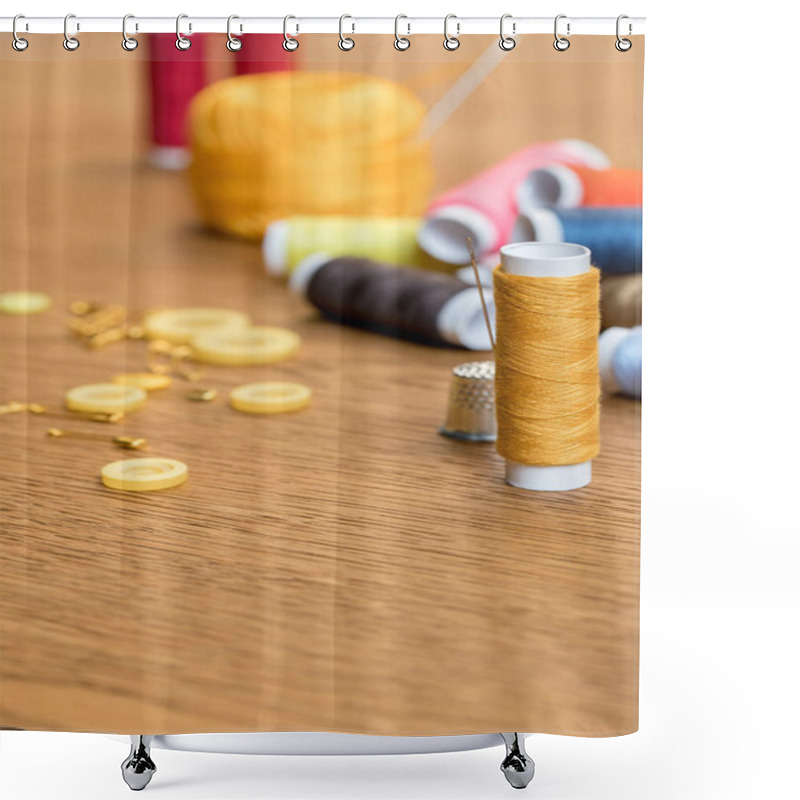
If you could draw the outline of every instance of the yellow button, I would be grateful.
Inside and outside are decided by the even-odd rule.
[[[299,349],[300,337],[292,331],[275,327],[249,327],[242,329],[200,334],[191,342],[195,358],[203,363],[223,365],[252,365],[272,363],[287,359]]]
[[[101,478],[104,485],[110,488],[126,491],[153,491],[170,488],[184,483],[188,476],[188,469],[185,463],[176,460],[155,458],[139,458],[135,459],[125,459],[107,464],[101,470]]]
[[[0,312],[7,314],[22,315],[38,314],[47,310],[51,305],[52,301],[50,296],[44,293],[23,291],[15,291],[0,294]]]
[[[240,411],[256,414],[274,414],[299,410],[308,406],[311,398],[311,388],[300,384],[277,382],[263,382],[243,385],[232,390],[230,396],[230,402],[233,408]]]
[[[198,333],[215,332],[246,327],[250,324],[250,318],[245,314],[234,310],[213,308],[188,308],[152,312],[146,316],[143,324],[146,337],[150,339],[162,339],[174,344],[188,344]]]
[[[100,413],[127,413],[138,409],[145,405],[147,396],[145,391],[140,387],[110,383],[102,383],[80,386],[66,391],[65,399],[67,408],[77,412]]]
[[[115,376],[112,380],[113,384],[138,387],[148,392],[168,388],[171,384],[171,378],[165,374],[158,374],[150,372],[140,372],[138,373],[128,373]]]

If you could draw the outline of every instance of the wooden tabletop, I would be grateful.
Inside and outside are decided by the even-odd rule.
[[[145,368],[145,344],[134,340],[90,351],[67,331],[68,304],[77,299],[122,303],[133,310],[210,305],[246,310],[258,322],[290,327],[303,337],[295,359],[270,367],[208,367],[197,385],[178,380],[117,426],[13,414],[0,417],[2,492],[0,563],[0,726],[30,729],[148,733],[307,730],[424,735],[526,730],[602,737],[631,732],[637,727],[639,544],[639,403],[623,398],[603,398],[602,445],[591,487],[563,494],[532,493],[508,487],[494,445],[464,443],[441,437],[451,367],[476,355],[401,342],[320,321],[312,309],[264,273],[257,246],[208,234],[200,228],[183,174],[154,171],[141,163],[141,69],[118,60],[77,62],[67,71],[55,56],[51,62],[2,64],[0,249],[3,291],[36,288],[54,296],[53,309],[35,317],[2,317],[1,401],[20,400],[60,407],[65,389]],[[99,482],[100,467],[125,455],[108,443],[46,438],[52,424],[77,430],[145,436],[153,456],[179,459],[189,465],[189,481],[176,489],[143,495],[108,490]],[[231,387],[270,379],[305,382],[314,392],[310,409],[266,419],[233,411],[226,402]],[[191,403],[185,393],[196,385],[218,388],[220,397],[213,403]]]

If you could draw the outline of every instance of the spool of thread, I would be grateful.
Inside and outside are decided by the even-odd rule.
[[[561,164],[555,164],[534,170],[522,181],[517,192],[519,208],[521,212],[540,207],[573,208],[583,206],[642,206],[642,171],[617,168],[601,169]]]
[[[479,290],[450,275],[406,267],[399,267],[362,258],[347,257],[331,258],[323,253],[304,260],[292,273],[289,284],[294,291],[302,295],[329,319],[387,335],[433,345],[454,345],[473,350],[490,350],[491,344],[483,315]],[[492,293],[484,291],[487,308],[493,310]]]
[[[604,390],[610,393],[621,393],[634,398],[640,398],[642,386],[642,328],[638,326],[633,328],[610,327],[599,336],[599,369]]]
[[[297,62],[288,51],[282,47],[283,36],[279,34],[244,34],[239,37],[242,42],[242,48],[233,54],[236,73],[240,75],[246,75],[286,70],[291,70]]]
[[[271,223],[267,228],[262,247],[265,264],[270,273],[276,275],[289,275],[302,260],[315,253],[326,253],[329,257],[348,256],[369,257],[375,260],[395,264],[418,264],[426,257],[417,245],[416,236],[421,221],[417,218],[368,218],[321,216],[297,216]]]
[[[601,314],[602,328],[619,327],[630,328],[641,324],[642,304],[642,288],[643,282],[641,273],[633,273],[628,275],[621,275],[603,276],[601,280]]]
[[[537,491],[564,491],[583,487],[591,481],[591,461],[599,451],[599,403],[600,383],[598,367],[599,272],[591,266],[591,252],[585,247],[572,244],[516,243],[500,248],[501,264],[494,271],[495,300],[497,315],[495,385],[498,429],[497,452],[506,459],[506,481],[513,486]]]
[[[195,95],[203,89],[205,83],[203,62],[205,45],[205,34],[191,34],[192,47],[185,51],[178,51],[175,45],[175,34],[155,33],[148,35],[151,121],[151,147],[148,159],[154,166],[165,169],[183,169],[188,165],[190,157],[187,145],[187,118],[189,106]]]
[[[511,235],[512,242],[568,242],[583,245],[591,250],[593,263],[606,274],[627,274],[641,271],[642,255],[642,211],[640,207],[588,208],[560,209],[540,208],[531,210],[519,216]]]
[[[192,160],[190,175],[201,217],[210,228],[260,241],[269,223],[295,216],[420,217],[428,200],[432,178],[429,142],[421,140],[418,133],[426,112],[424,104],[401,83],[352,72],[293,71],[235,77],[210,85],[195,98],[190,114]]]
[[[453,264],[469,264],[469,254],[465,244],[466,237],[472,238],[478,256],[496,252],[508,240],[518,213],[516,192],[520,184],[534,169],[555,163],[562,163],[601,167],[609,165],[606,156],[591,144],[578,140],[563,140],[529,145],[504,160],[436,198],[427,209],[425,221],[419,232],[419,242],[422,248],[436,259]]]

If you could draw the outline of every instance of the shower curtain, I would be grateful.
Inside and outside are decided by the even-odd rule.
[[[287,52],[281,36],[245,36],[242,50],[230,52],[224,34],[195,34],[182,52],[171,35],[139,35],[140,47],[127,52],[116,34],[80,34],[80,49],[68,52],[59,36],[31,36],[28,50],[16,53],[5,34],[0,49],[0,169],[2,528],[0,550],[0,726],[7,728],[131,733],[314,731],[423,736],[515,731],[603,737],[632,733],[638,725],[639,462],[641,359],[641,192],[643,40],[620,52],[613,35],[575,37],[563,53],[548,36],[525,36],[506,52],[494,36],[464,36],[452,51],[436,36],[412,36],[406,50],[390,36],[348,34],[356,46],[340,49],[338,35],[301,35],[299,48]],[[507,462],[542,468],[574,466],[571,460],[523,460],[515,432],[549,402],[529,364],[523,385],[508,375],[527,354],[515,337],[532,336],[532,357],[547,350],[552,384],[568,374],[558,332],[537,334],[526,305],[512,318],[501,247],[550,246],[548,258],[589,249],[601,299],[596,324],[590,320],[596,284],[573,287],[589,296],[589,385],[598,375],[603,391],[584,411],[599,422],[599,446],[575,458],[591,467],[591,478],[557,492],[512,484]],[[553,312],[570,322],[568,300]]]

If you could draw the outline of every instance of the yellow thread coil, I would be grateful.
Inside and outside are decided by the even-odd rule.
[[[352,73],[307,72],[275,72],[232,78],[215,83],[198,94],[191,108],[189,125],[192,154],[191,179],[201,216],[208,227],[247,238],[260,238],[270,222],[298,215],[334,215],[380,217],[414,217],[422,215],[429,197],[432,178],[429,144],[420,139],[418,130],[427,110],[422,102],[404,86],[393,81]]]
[[[599,451],[599,406],[600,388],[597,346],[599,327],[599,271],[595,268],[578,276],[550,278],[510,275],[498,267],[493,271],[496,308],[496,371],[495,382],[498,431],[497,452],[507,460],[533,466],[556,466],[582,463],[596,457]]]

